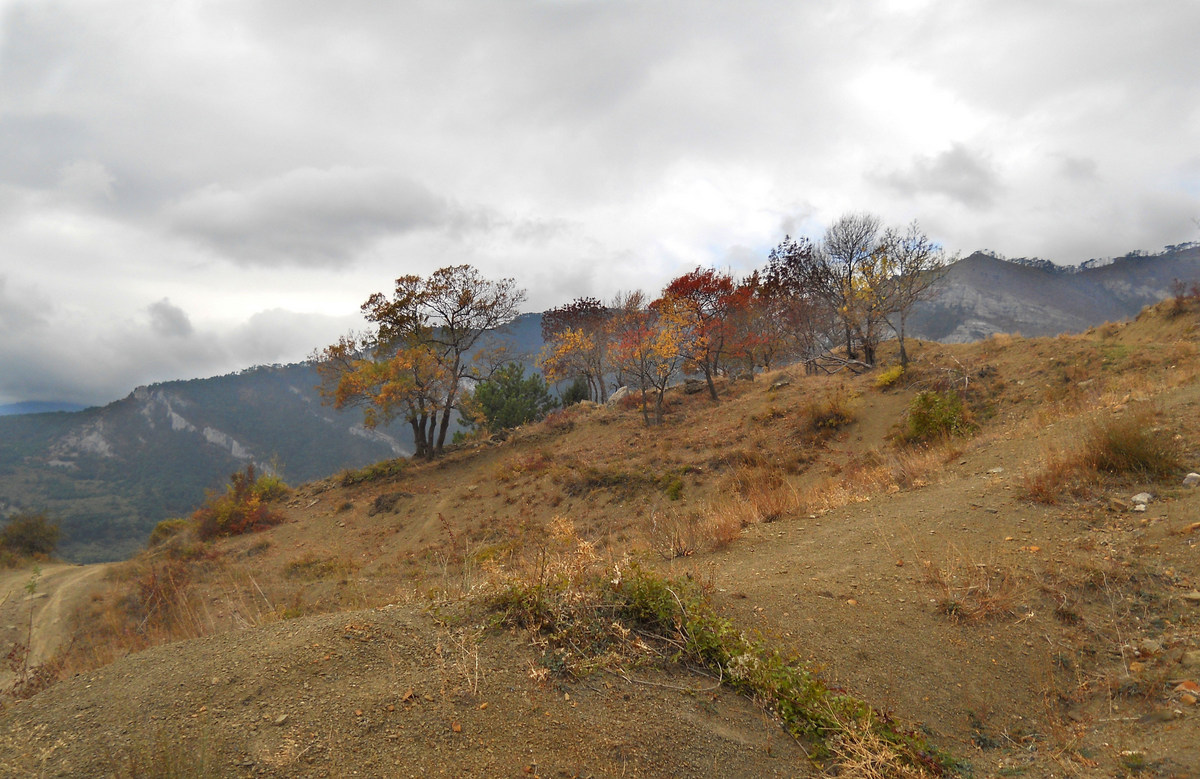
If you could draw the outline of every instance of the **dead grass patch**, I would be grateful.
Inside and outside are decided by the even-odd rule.
[[[1089,497],[1102,483],[1104,476],[1150,480],[1167,478],[1182,468],[1182,454],[1180,446],[1171,433],[1155,425],[1155,413],[1151,410],[1144,410],[1101,421],[1092,422],[1075,435],[1075,441],[1048,450],[1041,469],[1023,478],[1027,497],[1038,502],[1052,504],[1066,496],[1081,498]]]
[[[928,444],[887,452],[871,450],[828,477],[799,492],[797,496],[797,507],[804,513],[814,513],[836,509],[848,505],[870,501],[876,495],[927,486],[948,464],[962,455],[963,449],[960,441],[942,440]]]
[[[938,593],[937,604],[939,610],[956,622],[980,622],[1012,616],[1022,592],[1017,571],[1013,566],[987,562],[973,562],[953,550],[949,561],[942,566],[927,560],[923,563],[925,583]]]

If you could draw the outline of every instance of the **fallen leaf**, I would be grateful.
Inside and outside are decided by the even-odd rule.
[[[1200,684],[1198,684],[1192,680],[1186,680],[1178,684],[1174,689],[1175,692],[1200,692]]]
[[[403,693],[400,699],[402,703],[409,700],[414,697],[414,690],[410,687]]]
[[[480,704],[479,709],[483,710],[487,709],[488,705],[487,701]]]
[[[452,723],[452,731],[456,733],[462,733],[462,728],[461,724],[456,721]]]

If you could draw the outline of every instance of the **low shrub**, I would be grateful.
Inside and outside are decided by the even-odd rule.
[[[1095,424],[1089,428],[1083,453],[1085,464],[1103,473],[1160,478],[1169,476],[1182,467],[1182,457],[1179,446],[1172,437],[1153,427],[1153,420],[1150,414],[1135,414]]]
[[[829,688],[800,661],[747,636],[715,611],[703,589],[692,579],[666,579],[632,564],[604,570],[566,565],[560,575],[546,576],[544,564],[536,580],[514,578],[491,602],[502,624],[538,630],[540,645],[546,646],[546,668],[581,676],[598,667],[619,666],[631,656],[643,657],[647,641],[664,645],[659,655],[668,661],[703,668],[728,688],[757,700],[779,717],[787,731],[807,745],[813,758],[845,760],[844,741],[870,733],[877,758],[898,769],[896,775],[945,775],[958,769],[951,758],[931,747],[919,733],[899,727],[888,715],[855,698]]]
[[[927,442],[935,439],[968,434],[974,427],[970,414],[959,394],[953,390],[941,392],[935,391],[924,391],[917,394],[910,403],[906,414],[904,431],[902,437],[905,442]]]
[[[147,542],[147,547],[152,548],[160,545],[187,529],[190,525],[190,520],[183,518],[173,518],[160,521],[151,532]]]
[[[889,389],[896,385],[905,374],[905,368],[901,365],[895,365],[878,373],[874,380],[874,385],[877,389],[884,390]]]
[[[193,519],[196,523],[198,537],[202,540],[208,540],[216,537],[237,535],[262,529],[277,524],[283,520],[282,514],[269,508],[270,502],[287,494],[290,490],[278,477],[271,475],[259,475],[251,463],[245,470],[232,474],[225,492],[220,494],[210,493],[206,503],[194,512]]]
[[[844,391],[836,391],[810,401],[801,408],[801,431],[810,434],[822,434],[836,431],[853,423],[857,418],[851,399]]]
[[[342,472],[340,482],[342,487],[347,487],[366,482],[372,482],[387,478],[393,478],[402,474],[407,467],[409,461],[402,459],[393,459],[379,462],[358,470],[350,470]]]
[[[1144,412],[1093,423],[1088,426],[1074,445],[1048,455],[1042,469],[1023,478],[1027,497],[1038,502],[1052,504],[1065,496],[1087,498],[1102,481],[1104,476],[1149,479],[1167,478],[1181,469],[1183,464],[1181,448],[1173,436],[1155,428],[1152,412]]]

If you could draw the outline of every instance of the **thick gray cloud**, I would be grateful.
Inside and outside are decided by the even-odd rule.
[[[920,157],[913,161],[910,169],[900,172],[893,172],[882,177],[883,181],[903,195],[914,197],[927,193],[943,195],[966,206],[977,209],[993,204],[997,189],[1000,185],[997,177],[983,157],[972,152],[960,144],[955,144],[949,149],[932,157]]]
[[[350,263],[361,251],[381,236],[450,225],[456,219],[451,207],[418,184],[382,171],[339,168],[322,170],[302,169],[256,183],[240,191],[211,186],[189,195],[168,211],[172,228],[197,239],[223,255],[245,263],[271,265],[297,264],[335,267]]]
[[[1099,6],[1067,0],[866,0],[624,3],[605,0],[478,2],[251,0],[245,2],[157,3],[146,0],[0,0],[0,321],[23,334],[0,342],[0,401],[85,396],[98,403],[149,379],[235,370],[248,362],[300,359],[350,325],[362,300],[400,275],[468,261],[490,276],[514,276],[529,289],[530,309],[637,287],[651,290],[696,264],[748,269],[787,233],[815,235],[844,211],[872,211],[891,224],[918,219],[934,238],[963,255],[980,247],[1071,262],[1194,239],[1200,208],[1200,108],[1192,61],[1200,4],[1163,0],[1106,0]],[[78,359],[90,370],[59,370]]]
[[[169,299],[165,298],[149,306],[147,310],[149,314],[152,328],[158,334],[173,338],[185,338],[193,334],[194,329],[186,312],[182,309],[170,303]]]

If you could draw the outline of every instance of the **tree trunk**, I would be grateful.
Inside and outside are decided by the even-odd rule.
[[[715,402],[719,400],[713,377],[714,369],[706,363],[704,366],[704,374],[711,399]]]
[[[424,433],[419,422],[417,417],[414,416],[408,420],[413,431],[414,443],[415,446],[414,457],[423,459],[425,446]]]
[[[907,370],[909,359],[906,349],[905,342],[905,317],[901,312],[900,323],[897,333],[899,349],[900,362],[902,369]]]
[[[664,408],[664,399],[665,389],[660,389],[656,391],[655,406],[655,425],[662,425],[663,421]]]

